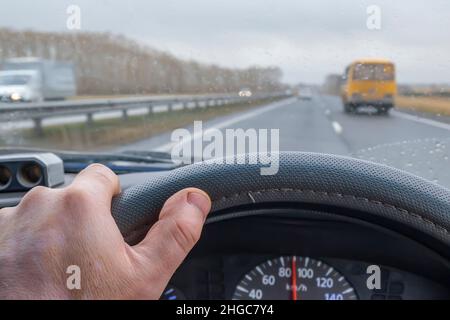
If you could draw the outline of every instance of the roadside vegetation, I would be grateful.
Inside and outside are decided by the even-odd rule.
[[[0,61],[10,58],[32,56],[46,59],[70,62],[74,65],[79,95],[118,95],[181,94],[236,93],[243,88],[249,88],[254,92],[260,91],[269,92],[278,91],[286,86],[281,83],[282,71],[277,67],[265,67],[253,66],[246,68],[230,68],[188,60],[183,60],[163,51],[152,48],[125,37],[108,33],[83,32],[67,33],[28,31],[22,31],[0,28]]]
[[[400,109],[406,109],[421,112],[432,113],[438,115],[446,116],[450,116],[450,97],[430,96],[398,96],[396,99],[396,107]]]
[[[450,87],[445,84],[439,85],[399,85],[399,93],[395,103],[399,109],[403,109],[445,116],[450,116]]]

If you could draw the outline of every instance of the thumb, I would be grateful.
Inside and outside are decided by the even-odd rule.
[[[160,285],[162,291],[176,270],[199,239],[206,218],[211,208],[211,201],[209,197],[205,192],[198,189],[189,188],[178,192],[166,201],[160,214],[158,222],[154,224],[142,242],[134,247],[135,251],[140,255],[144,257],[148,264],[144,267],[150,272],[157,272],[158,276],[150,275],[153,281],[158,281],[152,285]]]

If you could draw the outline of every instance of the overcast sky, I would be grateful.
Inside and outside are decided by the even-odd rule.
[[[311,1],[293,0],[93,0],[2,0],[0,26],[18,29],[31,29],[43,31],[66,31],[67,7],[73,3],[81,8],[81,29],[87,31],[107,31],[128,36],[157,49],[166,50],[179,57],[227,66],[246,67],[252,65],[276,65],[282,68],[286,81],[292,83],[302,82],[322,83],[327,73],[341,73],[347,64],[357,57],[382,57],[392,59],[397,65],[399,81],[421,83],[450,83],[450,0],[413,0],[397,1],[315,0]],[[370,5],[378,5],[381,10],[381,30],[369,30],[366,25],[367,17],[366,8]]]

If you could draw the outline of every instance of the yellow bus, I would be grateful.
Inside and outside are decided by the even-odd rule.
[[[340,91],[345,112],[352,112],[361,106],[372,106],[376,108],[379,113],[387,113],[395,104],[395,96],[397,92],[397,87],[395,77],[395,65],[390,61],[382,59],[360,59],[352,63],[347,67],[343,76],[344,81]]]

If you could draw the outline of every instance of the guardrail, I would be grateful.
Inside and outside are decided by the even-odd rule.
[[[235,95],[219,95],[187,96],[161,97],[142,97],[128,98],[62,101],[58,102],[7,104],[0,104],[0,124],[6,122],[32,120],[37,134],[42,134],[42,120],[49,118],[59,118],[85,115],[88,124],[94,123],[94,115],[114,111],[122,111],[122,118],[127,118],[130,110],[147,108],[149,114],[154,113],[155,107],[163,106],[167,106],[167,111],[173,111],[175,105],[182,105],[177,110],[203,107],[220,106],[240,103],[245,102],[252,102],[262,100],[288,97],[289,95],[285,93],[276,92],[274,93],[256,94],[249,97],[242,97]]]

